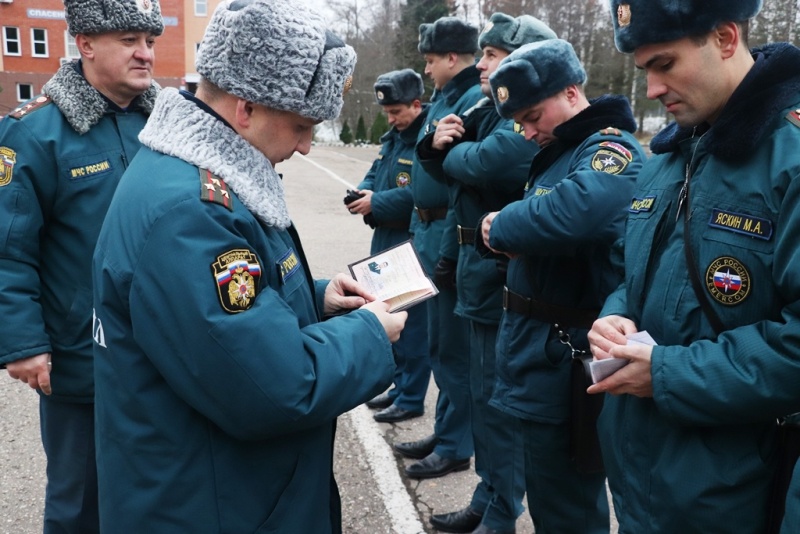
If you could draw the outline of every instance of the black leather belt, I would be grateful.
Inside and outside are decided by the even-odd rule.
[[[458,243],[460,244],[471,245],[475,243],[476,232],[476,228],[466,228],[459,225],[457,227]]]
[[[409,230],[409,221],[394,220],[392,221],[387,221],[378,223],[377,226],[381,228],[392,229],[398,229],[403,230],[401,229]]]
[[[415,207],[420,219],[424,222],[430,222],[438,220],[445,219],[447,215],[448,209],[447,207],[432,208],[428,209]]]
[[[564,307],[535,300],[515,293],[504,287],[503,294],[503,306],[505,310],[511,311],[545,323],[558,324],[567,327],[590,329],[599,314],[600,309],[581,309]]]

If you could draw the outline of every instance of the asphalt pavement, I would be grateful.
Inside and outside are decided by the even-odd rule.
[[[342,496],[344,532],[352,534],[413,534],[436,532],[427,522],[431,514],[455,511],[467,505],[478,479],[472,469],[436,479],[416,481],[403,476],[403,468],[413,462],[394,455],[389,445],[394,442],[419,439],[431,433],[437,390],[432,380],[426,401],[426,412],[422,417],[396,424],[375,423],[371,411],[362,405],[339,418],[334,467]],[[359,217],[348,213],[342,203],[346,190],[358,184],[377,155],[378,147],[337,147],[315,146],[308,156],[296,155],[276,168],[283,174],[289,211],[296,225],[315,278],[328,278],[339,272],[347,272],[347,265],[368,255],[372,230]],[[24,385],[10,379],[0,370],[0,534],[34,534],[41,531],[45,477],[45,461],[39,437],[37,394]],[[535,531],[526,510],[517,522],[517,534],[530,534]]]

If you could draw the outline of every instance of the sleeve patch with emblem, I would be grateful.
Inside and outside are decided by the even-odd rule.
[[[593,157],[591,162],[592,168],[596,171],[604,172],[610,174],[619,174],[624,171],[633,158],[631,152],[621,145],[611,142],[602,142],[598,150]]]
[[[13,171],[16,160],[16,152],[10,148],[6,147],[0,147],[0,187],[7,185],[11,182],[13,175]]]
[[[211,266],[214,277],[221,306],[227,313],[238,313],[250,309],[254,303],[259,291],[259,283],[261,275],[261,267],[256,254],[247,249],[234,249],[221,254]]]
[[[220,178],[216,176],[206,169],[200,169],[201,195],[201,200],[221,205],[233,211],[232,203],[229,191],[224,181]]]

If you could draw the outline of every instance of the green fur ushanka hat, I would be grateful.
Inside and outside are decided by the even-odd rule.
[[[614,27],[616,47],[622,52],[631,53],[641,45],[673,41],[686,37],[702,35],[712,30],[721,23],[746,21],[756,16],[762,7],[762,0],[609,0],[611,15]]]
[[[515,18],[503,13],[494,13],[490,18],[479,37],[479,48],[482,49],[487,46],[491,46],[511,52],[526,44],[544,40],[557,38],[555,32],[539,19],[529,15],[522,15]]]
[[[80,34],[88,35],[105,33],[113,31],[138,31],[147,32],[157,35],[162,35],[164,28],[163,21],[158,0],[64,0],[65,10],[65,16],[69,32],[73,36]]]
[[[416,72],[409,68],[400,70],[392,71],[379,76],[374,85],[376,100],[379,105],[391,105],[401,103],[406,104],[421,98],[424,91],[424,87],[422,77]]]
[[[291,0],[229,0],[219,5],[213,15],[197,53],[196,67],[199,74],[221,89],[240,98],[275,109],[293,112],[313,120],[330,120],[339,116],[343,103],[343,94],[350,88],[356,57],[354,50],[328,29],[322,17],[302,2]]]
[[[560,39],[551,39],[522,46],[501,61],[496,71],[490,76],[489,80],[497,112],[504,118],[512,118],[517,111],[530,107],[556,94],[570,85],[582,85],[586,80],[586,73],[570,43]]]
[[[477,28],[456,17],[443,17],[432,23],[424,23],[419,26],[419,42],[418,49],[421,54],[434,53],[439,54],[456,53],[460,54],[473,53],[477,52],[477,40],[478,32]]]

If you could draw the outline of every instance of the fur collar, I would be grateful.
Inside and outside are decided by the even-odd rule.
[[[580,143],[591,135],[605,128],[614,128],[632,133],[636,132],[637,126],[629,104],[627,98],[616,95],[605,95],[590,101],[591,105],[569,120],[556,127],[553,133],[561,142],[571,143]]]
[[[732,95],[719,118],[707,132],[705,146],[711,154],[724,160],[733,161],[746,159],[768,134],[774,130],[776,115],[791,106],[797,104],[800,92],[800,49],[785,43],[775,43],[753,51],[755,63],[748,74]],[[659,154],[677,151],[680,141],[692,137],[694,128],[682,128],[673,122],[652,139],[651,146],[652,153]]]
[[[55,74],[43,87],[43,93],[49,96],[75,131],[82,135],[88,132],[93,126],[97,124],[109,108],[109,103],[85,78],[77,69],[75,62],[70,62],[61,66]],[[152,81],[151,86],[146,92],[135,99],[131,106],[143,110],[146,115],[152,111],[160,86]]]
[[[139,136],[140,141],[146,146],[158,152],[178,158],[188,163],[210,171],[224,180],[235,193],[246,208],[265,224],[284,230],[291,224],[284,196],[284,190],[280,177],[266,157],[228,126],[183,96],[175,88],[165,88],[159,95],[149,120]]]

